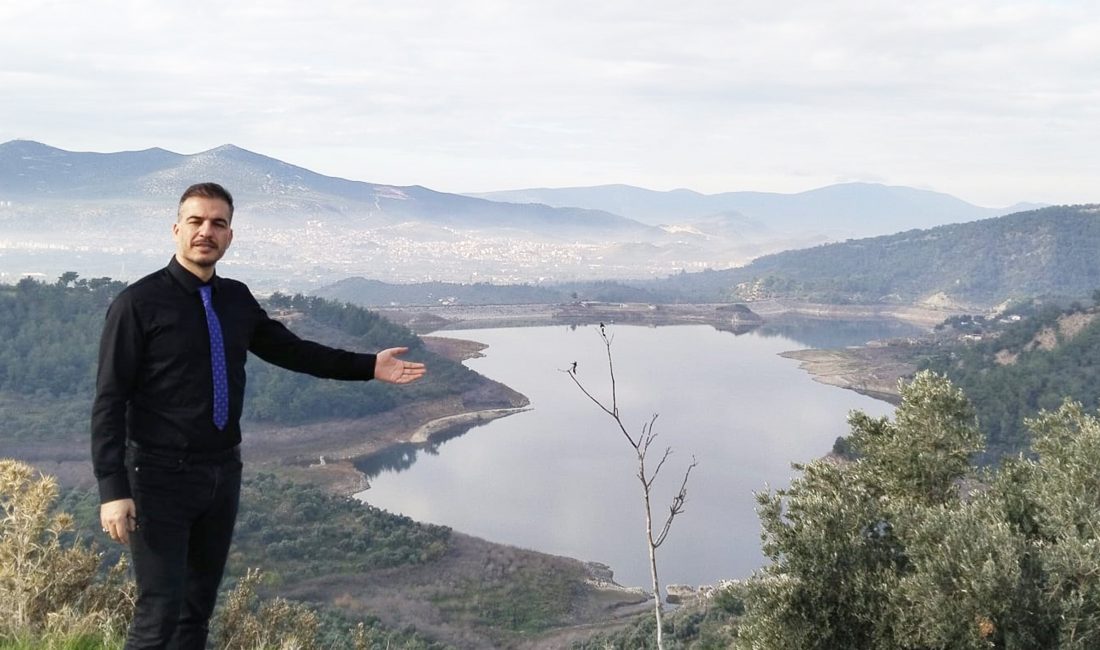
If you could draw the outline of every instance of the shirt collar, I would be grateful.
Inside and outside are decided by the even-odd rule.
[[[173,278],[183,289],[189,293],[197,293],[200,287],[205,284],[210,284],[216,292],[218,288],[220,278],[215,273],[208,283],[204,282],[180,264],[174,254],[167,267],[168,272]]]

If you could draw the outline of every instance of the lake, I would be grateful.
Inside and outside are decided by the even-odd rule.
[[[634,437],[655,413],[658,437],[650,452],[651,467],[668,446],[673,450],[653,490],[654,525],[658,530],[693,455],[699,463],[690,476],[686,506],[657,555],[661,584],[711,584],[726,578],[745,578],[764,563],[753,491],[786,486],[793,474],[790,465],[827,454],[837,436],[847,433],[846,415],[855,408],[876,416],[890,414],[893,406],[853,392],[820,384],[779,352],[810,347],[851,345],[917,331],[897,323],[796,321],[739,335],[700,325],[659,327],[609,325],[620,414]],[[594,395],[610,401],[607,355],[595,325],[444,331],[438,335],[487,343],[484,357],[467,361],[467,366],[530,397],[531,410],[482,425],[462,435],[419,450],[407,447],[358,463],[369,474],[371,488],[357,496],[379,507],[494,541],[611,565],[620,585],[649,586],[643,510],[634,452],[611,418],[585,397],[562,370],[577,362],[577,376]]]

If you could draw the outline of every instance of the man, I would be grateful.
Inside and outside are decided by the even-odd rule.
[[[241,472],[239,446],[247,351],[284,368],[328,378],[407,384],[424,376],[426,367],[397,358],[406,348],[391,348],[372,355],[338,350],[300,339],[264,312],[244,284],[215,275],[215,266],[232,243],[233,198],[220,184],[204,183],[191,186],[181,196],[173,232],[177,250],[167,267],[135,282],[120,293],[108,310],[100,348],[97,390],[92,416],[92,459],[100,490],[102,528],[113,540],[130,545],[138,594],[135,614],[125,648],[204,649],[210,618],[226,560],[238,507]]]

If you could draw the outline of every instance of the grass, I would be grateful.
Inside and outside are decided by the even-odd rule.
[[[432,601],[446,618],[470,621],[476,626],[523,634],[539,633],[563,624],[568,618],[578,584],[576,577],[559,571],[538,571],[536,567],[519,566],[506,582],[469,581],[458,588],[435,597]]]
[[[76,634],[62,633],[46,633],[32,637],[21,635],[14,638],[0,638],[0,650],[120,650],[124,644],[122,639],[108,640],[102,634],[92,633]]]

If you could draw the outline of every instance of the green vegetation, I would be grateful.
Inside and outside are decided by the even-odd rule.
[[[333,496],[310,484],[294,483],[266,473],[245,478],[242,488],[241,505],[227,567],[228,575],[239,575],[249,566],[263,570],[270,580],[286,581],[365,572],[376,569],[424,564],[439,559],[447,549],[451,533],[447,527],[421,523],[360,502],[355,498]],[[98,495],[92,490],[65,490],[56,505],[56,511],[70,513],[74,525],[68,537],[86,546],[103,538],[98,532]],[[111,543],[106,550],[109,559],[118,558],[122,547]]]
[[[465,621],[476,627],[522,634],[538,633],[560,625],[567,619],[571,604],[581,583],[578,576],[566,574],[548,567],[520,564],[509,573],[506,581],[494,581],[468,580],[454,590],[435,595],[432,600],[445,619]]]
[[[1076,304],[1069,307],[1024,305],[995,319],[968,316],[951,319],[945,325],[969,340],[936,345],[921,366],[944,374],[965,391],[975,406],[980,424],[988,439],[987,460],[1028,449],[1029,434],[1023,420],[1045,409],[1056,409],[1067,396],[1091,410],[1100,405],[1100,311],[1095,307],[1087,309]]]
[[[753,648],[892,648],[1095,648],[1100,641],[1100,479],[1100,421],[1072,402],[1032,420],[1034,458],[1013,458],[996,470],[978,470],[967,461],[982,443],[971,407],[961,392],[942,377],[923,371],[906,387],[894,421],[853,414],[850,440],[859,457],[854,461],[818,460],[798,467],[802,473],[787,489],[758,495],[764,531],[764,550],[772,562],[748,583],[745,614],[739,625],[740,644]]]
[[[1032,454],[1009,459],[997,468],[979,468],[971,463],[984,444],[972,407],[962,392],[943,377],[926,370],[903,388],[901,403],[892,419],[855,413],[850,417],[853,460],[820,459],[796,467],[801,474],[785,489],[758,494],[765,552],[771,563],[747,581],[724,588],[668,617],[663,628],[670,647],[781,649],[1057,648],[1086,650],[1100,643],[1100,420],[1070,401],[1029,421],[1033,437]],[[112,592],[94,566],[99,558],[79,541],[65,542],[71,524],[65,515],[47,513],[57,491],[48,480],[34,481],[28,468],[8,460],[0,473],[0,493],[5,513],[0,539],[1,642],[12,648],[115,648],[124,615],[99,613],[126,600],[90,596]],[[249,483],[239,554],[262,559],[276,589],[294,577],[321,577],[373,568],[431,562],[449,541],[447,530],[421,525],[262,475]],[[482,580],[430,575],[421,592],[445,620],[472,622],[506,644],[562,623],[573,582],[553,572],[553,562],[531,570],[516,549],[496,548],[475,567]],[[363,627],[348,625],[346,615],[282,600],[261,601],[259,577],[246,573],[235,594],[225,597],[222,624],[253,632],[260,641],[243,647],[274,647],[295,636],[304,648],[384,647],[435,648],[409,629],[399,634],[365,620]],[[653,617],[648,615],[619,633],[596,636],[576,648],[647,648],[653,643]],[[360,550],[357,534],[369,534],[377,553]],[[312,556],[332,558],[332,565],[315,564]],[[102,619],[113,621],[108,627],[89,627]],[[65,503],[81,506],[82,498],[68,497]],[[39,513],[27,519],[12,513]],[[260,513],[246,523],[247,512]]]
[[[80,280],[75,273],[66,273],[54,285],[25,280],[14,286],[0,284],[0,438],[11,441],[37,441],[85,435],[94,391],[99,338],[108,305],[125,284],[104,278]],[[433,369],[426,379],[397,391],[387,390],[376,382],[345,382],[321,379],[282,370],[253,357],[249,369],[244,416],[246,420],[293,424],[340,418],[358,418],[388,410],[413,402],[457,395],[488,381],[462,365],[424,351],[421,340],[408,330],[359,307],[309,297],[274,294],[267,303],[268,310],[298,313],[292,327],[310,338],[342,347],[366,351],[399,346],[410,347],[409,359],[426,361]],[[511,406],[495,403],[471,405],[477,408]]]
[[[645,286],[656,292],[678,294],[686,301],[719,302],[775,297],[830,303],[913,303],[940,292],[957,302],[990,305],[1010,299],[1053,294],[1083,296],[1100,284],[1100,219],[1096,206],[1058,206],[972,222],[795,250],[762,257],[743,268],[679,275]]]
[[[377,612],[392,628],[414,627],[423,634],[462,647],[513,647],[544,632],[562,627],[598,622],[609,601],[592,602],[593,594],[586,582],[588,575],[581,562],[455,534],[444,559],[410,570],[377,572],[347,576],[335,589],[329,589],[315,581],[298,591],[316,595],[345,593],[349,586],[358,594],[357,603],[348,603],[350,613]],[[621,602],[613,596],[609,603]]]
[[[291,483],[269,474],[260,474],[246,480],[242,492],[242,504],[229,560],[230,571],[240,571],[244,565],[260,567],[269,574],[288,580],[365,572],[373,569],[426,563],[437,559],[446,551],[450,533],[449,528],[416,522],[406,517],[392,514],[350,498],[332,496],[311,485]]]
[[[979,468],[971,462],[984,443],[973,410],[963,393],[944,378],[925,370],[903,389],[902,400],[893,420],[854,413],[850,420],[854,460],[821,459],[795,467],[801,472],[788,489],[758,493],[765,551],[772,563],[725,595],[680,611],[664,627],[671,647],[807,650],[863,649],[1096,648],[1100,643],[1100,485],[1100,418],[1069,401],[1028,421],[1035,440],[1030,455],[1007,460],[998,468]],[[648,618],[617,634],[597,636],[575,648],[652,648],[653,618]]]
[[[443,650],[444,646],[429,641],[410,631],[401,632],[386,629],[373,619],[354,622],[332,608],[314,608],[278,597],[263,600],[258,594],[263,574],[257,570],[249,570],[223,598],[222,604],[212,625],[212,638],[216,647],[222,650],[260,650],[264,649],[295,650],[349,649],[360,650]]]
[[[304,628],[316,639],[318,648],[352,648],[360,637],[368,640],[367,648],[433,649],[443,647],[411,629],[386,629],[358,605],[350,606],[355,616],[333,604],[288,602],[260,598],[303,583],[318,585],[327,577],[343,579],[353,576],[378,575],[377,570],[431,566],[432,579],[406,598],[430,603],[439,618],[458,629],[474,628],[493,638],[516,639],[567,624],[585,577],[580,565],[508,547],[498,547],[481,542],[466,561],[478,565],[457,570],[434,564],[450,550],[452,532],[444,527],[418,523],[347,498],[330,496],[313,486],[290,483],[265,473],[245,480],[241,509],[227,572],[239,578],[237,597],[230,593],[231,580],[223,587],[221,625],[231,619],[233,628],[252,630],[247,638],[288,638]],[[87,547],[98,535],[97,499],[93,491],[67,490],[54,509],[71,509],[77,527],[68,533],[70,542]],[[395,592],[385,606],[410,608]],[[120,545],[108,545],[106,559],[120,555]],[[248,566],[264,572],[264,580],[250,576]]]
[[[353,350],[372,351],[392,347],[407,347],[411,350],[404,358],[428,363],[432,371],[422,380],[396,391],[377,382],[352,382],[320,379],[307,375],[285,371],[254,357],[249,365],[244,417],[248,420],[293,424],[329,419],[358,418],[386,411],[417,401],[427,401],[460,394],[486,380],[461,364],[426,352],[419,338],[410,331],[360,307],[302,295],[288,296],[276,293],[269,298],[266,305],[274,313],[283,310],[300,314],[305,319],[293,322],[292,328],[307,338]]]
[[[0,436],[9,440],[33,440],[78,430],[86,432],[94,386],[98,342],[106,309],[112,299],[126,285],[103,278],[77,281],[75,273],[62,275],[57,283],[49,285],[26,279],[15,285],[0,285],[0,419],[3,423]]]
[[[246,650],[270,648],[403,648],[407,650],[430,650],[441,647],[410,631],[387,630],[374,619],[354,621],[334,609],[260,597],[260,571],[242,569],[241,562],[258,558],[275,584],[290,577],[316,577],[338,573],[429,562],[445,552],[450,533],[446,528],[421,524],[349,500],[329,496],[312,487],[291,484],[262,475],[246,483],[242,505],[255,529],[239,530],[231,553],[230,572],[242,574],[234,590],[225,589],[214,625],[218,648]],[[71,489],[61,500],[55,481],[14,460],[0,461],[0,650],[113,650],[120,648],[132,611],[134,594],[125,561],[115,561],[96,551],[91,541],[98,521],[94,493]],[[118,557],[120,546],[112,544],[110,556]],[[267,539],[268,552],[260,553]]]

